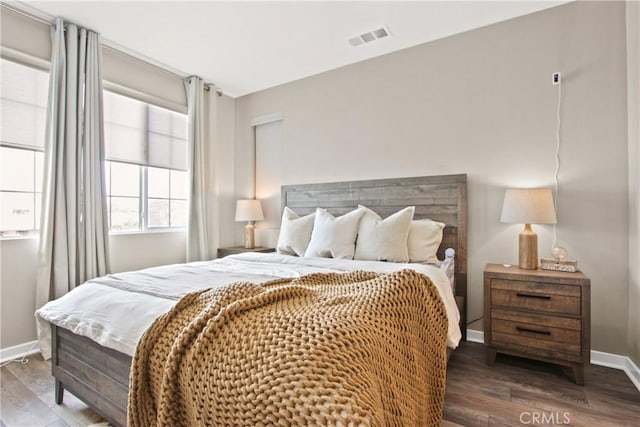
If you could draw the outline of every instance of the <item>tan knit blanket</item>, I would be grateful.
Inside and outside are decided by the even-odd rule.
[[[295,426],[315,425],[414,426],[440,425],[445,393],[447,320],[444,306],[435,287],[427,277],[411,270],[384,275],[361,271],[342,274],[314,274],[295,279],[281,279],[261,284],[239,283],[185,295],[172,310],[161,317],[147,330],[138,344],[131,373],[127,424],[132,427],[169,426],[261,426],[272,425]]]

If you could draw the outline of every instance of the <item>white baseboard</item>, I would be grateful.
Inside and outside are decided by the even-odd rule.
[[[638,367],[629,357],[620,355],[591,350],[591,363],[597,365],[623,370],[639,391],[640,391],[640,370]]]
[[[38,341],[34,340],[34,341],[29,342],[6,348],[0,349],[0,363],[30,355],[39,352]]]
[[[475,330],[467,329],[467,341],[484,344],[484,340],[483,331],[479,331]]]
[[[591,364],[608,367],[616,369],[623,370],[638,390],[640,391],[640,370],[638,367],[629,357],[615,354],[591,350],[590,354]],[[467,340],[471,342],[480,343],[484,343],[484,335],[482,331],[467,329]]]
[[[630,379],[634,384],[639,391],[640,389],[640,368],[628,357],[626,357],[625,371]]]

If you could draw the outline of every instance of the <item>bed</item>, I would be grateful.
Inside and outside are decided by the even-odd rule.
[[[439,176],[283,186],[281,198],[283,208],[287,207],[302,215],[311,213],[320,205],[335,215],[341,215],[361,205],[365,205],[384,217],[406,206],[415,206],[414,219],[428,218],[446,223],[443,239],[438,252],[440,260],[444,258],[444,250],[452,247],[455,251],[455,298],[461,314],[460,319],[461,331],[465,334],[466,289],[466,175]],[[51,325],[51,338],[52,373],[55,378],[55,403],[61,403],[65,389],[77,396],[115,425],[126,425],[129,378],[132,360],[129,347],[110,344],[106,346],[66,328]],[[266,254],[248,254],[231,258],[218,267],[229,273],[237,273],[241,278],[244,273],[242,265],[248,255],[250,261],[264,262]],[[298,266],[299,260],[280,260],[298,273],[312,272],[314,268],[325,268],[325,266]],[[331,268],[341,271],[343,263],[336,260]],[[353,266],[356,269],[367,269],[365,264]],[[151,288],[144,291],[150,294],[157,291]],[[157,313],[146,313],[152,317]],[[134,315],[145,316],[142,312]]]

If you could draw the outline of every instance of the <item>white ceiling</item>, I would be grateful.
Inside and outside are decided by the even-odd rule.
[[[383,2],[361,1],[294,1],[287,2],[201,1],[26,1],[25,3],[52,16],[59,16],[99,32],[106,40],[186,74],[195,74],[216,85],[228,95],[235,97],[264,89],[401,49],[562,4],[567,1],[387,1]],[[349,46],[348,39],[385,24],[393,36],[357,47]]]

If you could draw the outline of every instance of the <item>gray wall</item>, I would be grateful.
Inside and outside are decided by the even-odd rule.
[[[38,239],[22,239],[0,240],[0,348],[4,349],[8,347],[25,343],[36,339],[35,320],[34,316],[35,306],[35,292]]]
[[[579,267],[592,278],[592,348],[619,354],[628,354],[628,167],[625,25],[625,3],[576,2],[373,59],[236,99],[235,185],[237,194],[247,194],[252,182],[252,118],[269,113],[283,112],[282,184],[289,184],[458,173],[469,174],[469,320],[482,314],[482,273],[485,262],[517,263],[517,235],[522,227],[498,222],[505,187],[553,185],[557,88],[550,83],[551,74],[557,70],[563,73],[562,128],[562,162],[558,211],[558,240],[579,263]],[[553,235],[549,226],[534,226],[539,235],[540,256],[549,256]]]
[[[626,9],[627,29],[627,69],[628,91],[628,130],[629,152],[629,270],[630,274],[629,291],[629,355],[640,367],[640,187],[640,63],[640,2],[634,1],[627,3]]]
[[[235,100],[227,96],[217,97],[216,116],[211,118],[216,124],[213,129],[210,148],[211,157],[210,164],[214,167],[210,169],[209,182],[211,220],[210,227],[213,233],[217,233],[217,238],[211,242],[212,246],[221,247],[233,246],[236,240],[234,219],[235,211],[236,195],[233,176],[234,176],[235,112]]]

